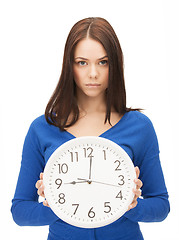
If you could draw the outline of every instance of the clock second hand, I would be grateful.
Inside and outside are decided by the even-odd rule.
[[[76,178],[79,180],[84,180],[90,184],[92,183],[92,182],[101,184],[106,185],[117,187],[121,187],[118,185],[116,185],[102,182],[91,180],[89,180],[81,178]]]

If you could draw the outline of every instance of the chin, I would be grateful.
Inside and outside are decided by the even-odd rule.
[[[86,92],[85,95],[92,98],[100,97],[100,96],[104,95],[104,92],[100,93],[102,92],[99,93],[99,92],[92,91],[94,92],[90,91],[92,92]]]
[[[77,95],[81,96],[95,98],[100,97],[104,95],[105,95],[106,91],[106,89],[103,91],[102,91],[99,89],[83,89],[83,90],[78,88]]]

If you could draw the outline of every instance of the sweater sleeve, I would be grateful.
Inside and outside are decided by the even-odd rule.
[[[21,167],[14,197],[12,201],[12,205],[11,210],[13,218],[16,223],[21,226],[38,226],[49,225],[55,222],[58,218],[52,211],[49,207],[45,207],[43,204],[38,202],[38,197],[37,190],[35,186],[36,183],[39,178],[40,173],[43,172],[44,167],[45,163],[40,146],[39,142],[34,130],[33,123],[32,123],[25,139],[22,156]]]
[[[140,147],[139,154],[136,154],[136,158],[134,162],[136,166],[138,166],[140,170],[140,174],[139,178],[143,181],[142,193],[142,197],[138,199],[138,203],[136,207],[127,212],[124,216],[132,221],[137,222],[156,222],[163,221],[167,216],[170,210],[170,207],[168,199],[168,195],[163,174],[159,156],[159,150],[157,137],[154,129],[152,124],[149,120],[148,123],[145,127],[142,132],[143,136],[142,139],[142,143],[138,144]]]

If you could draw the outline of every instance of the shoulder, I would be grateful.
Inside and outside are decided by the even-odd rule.
[[[33,120],[31,124],[33,127],[36,127],[42,124],[46,124],[47,123],[45,117],[45,115],[42,115],[38,117]]]
[[[136,124],[147,125],[152,125],[152,122],[149,117],[145,115],[145,114],[138,111],[132,111],[128,112],[128,120],[135,122]]]
[[[135,149],[137,149],[138,153],[138,157],[143,152],[147,158],[151,158],[149,157],[154,156],[159,153],[159,149],[157,136],[152,122],[149,117],[142,113],[137,111],[132,111],[128,113],[130,114],[129,115],[128,119],[129,123],[127,127],[127,130],[130,135],[131,139],[136,139],[134,140],[135,144]]]
[[[33,134],[37,135],[42,134],[52,127],[51,125],[47,123],[45,116],[46,115],[42,115],[34,119],[30,125],[29,130],[30,133]]]
[[[137,111],[129,111],[131,112],[127,112],[129,113],[129,117],[136,121],[148,124],[149,123],[151,123],[151,119],[150,121],[149,117],[147,117],[144,113]]]
[[[45,118],[45,115],[42,115],[38,117],[33,120],[30,126],[30,128],[34,129],[41,128],[44,126],[47,126],[48,124]]]
[[[152,133],[156,132],[154,131],[154,127],[152,122],[150,118],[143,113],[142,113],[138,111],[131,111],[126,114],[128,114],[127,118],[128,126],[129,128],[133,128],[134,129],[140,133],[146,135],[144,134],[149,134],[150,132],[154,132]]]
[[[42,115],[34,119],[30,125],[28,132],[26,136],[26,138],[30,139],[32,143],[33,143],[41,147],[42,150],[47,142],[49,143],[54,136],[59,136],[59,130],[58,128],[54,126],[49,124],[46,120],[45,115]]]

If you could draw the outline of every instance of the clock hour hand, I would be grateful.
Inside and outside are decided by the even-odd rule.
[[[84,183],[89,182],[87,180],[83,180],[81,181],[71,181],[73,182],[63,183],[66,184],[73,184],[74,185],[80,183]]]
[[[76,178],[79,180],[86,180],[86,183],[87,181],[90,185],[92,182],[96,183],[110,186],[119,187],[121,186],[117,185],[101,182],[99,181],[89,180],[81,178]]]

